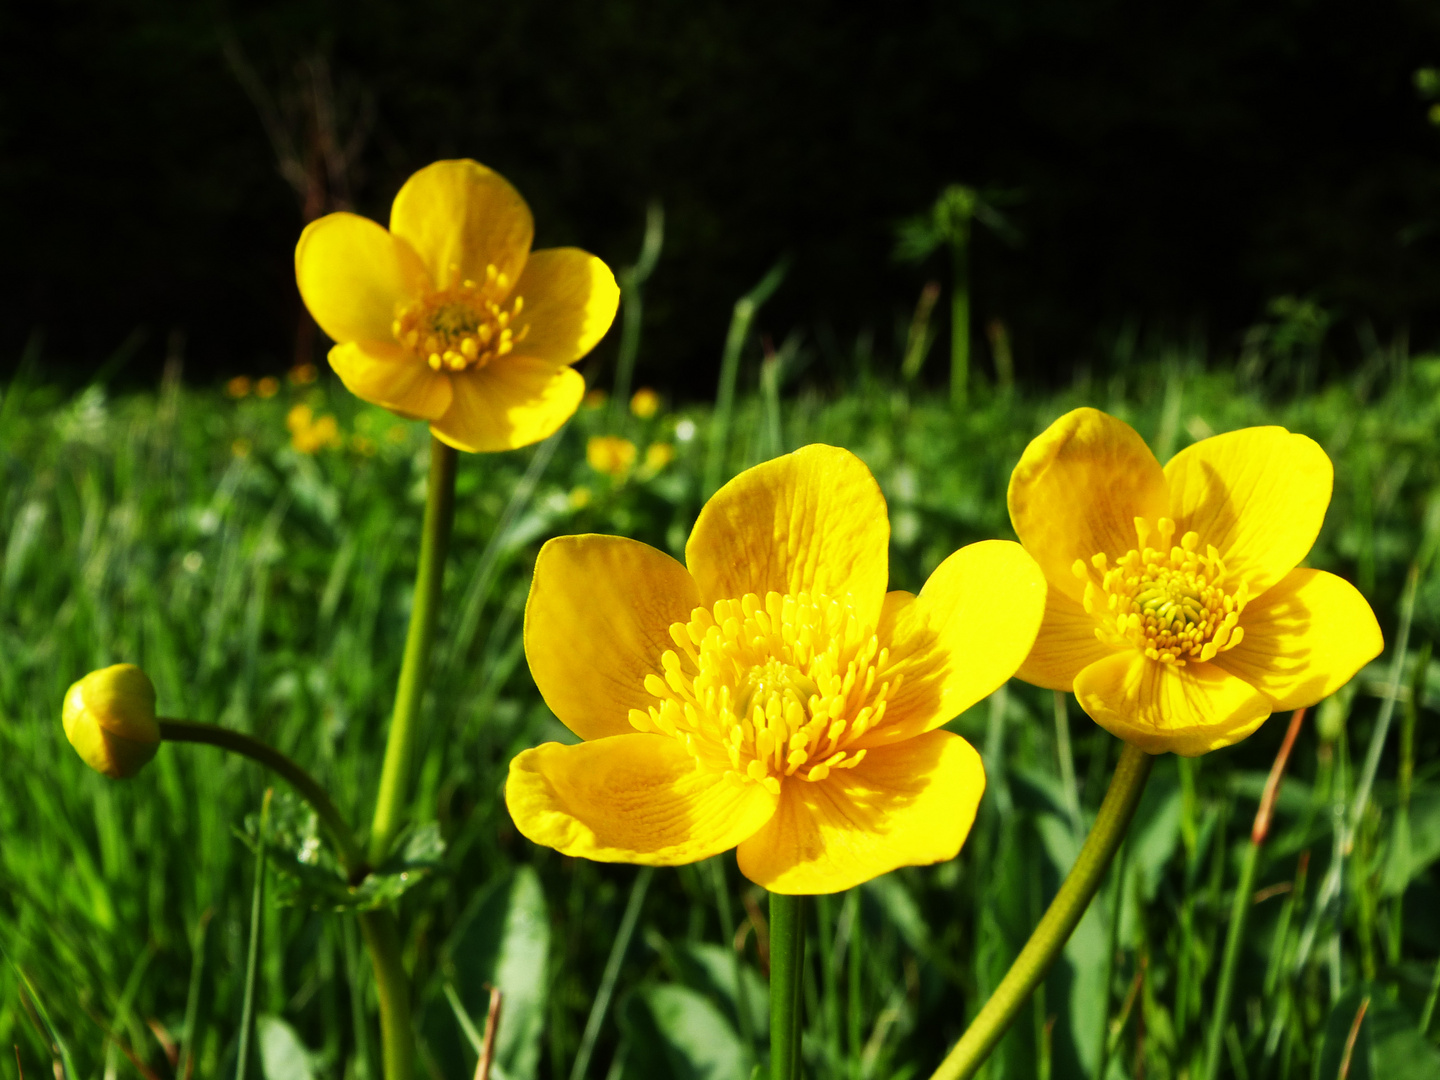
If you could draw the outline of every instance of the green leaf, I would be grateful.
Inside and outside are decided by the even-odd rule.
[[[729,1020],[738,1026],[739,1006],[737,991],[735,955],[732,950],[720,945],[696,942],[691,943],[681,942],[670,946],[669,954],[681,979],[687,986],[723,1003]],[[742,962],[740,968],[752,1030],[762,1042],[768,1037],[768,984],[752,964]]]
[[[1369,1004],[1357,1037],[1347,1080],[1431,1080],[1440,1075],[1440,1052],[1418,1030],[1415,1019],[1400,1005],[1390,999],[1385,987],[1374,984],[1360,984],[1350,989],[1336,1002],[1327,1021],[1316,1080],[1332,1080],[1337,1076],[1347,1038],[1361,1002],[1368,997]]]
[[[929,940],[930,933],[919,906],[908,888],[896,874],[890,873],[868,881],[862,887],[865,895],[875,902],[885,916],[897,929],[907,946],[918,953],[923,953]]]
[[[729,1021],[711,1001],[697,991],[677,985],[652,983],[637,990],[629,999],[621,1015],[629,1036],[630,1051],[625,1061],[624,1080],[646,1080],[661,1076],[674,1080],[747,1080],[755,1065]]]
[[[262,1015],[257,1018],[256,1025],[262,1069],[265,1080],[314,1080],[315,1072],[313,1056],[292,1026],[281,1018],[271,1015]]]

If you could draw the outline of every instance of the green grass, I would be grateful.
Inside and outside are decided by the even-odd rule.
[[[229,724],[273,743],[317,774],[355,824],[368,822],[406,623],[423,499],[426,431],[357,402],[331,383],[238,401],[176,385],[111,399],[97,386],[73,394],[21,380],[0,397],[0,1046],[16,1045],[26,1076],[40,1076],[65,1049],[75,1077],[174,1076],[177,1041],[200,1077],[234,1075],[256,862],[245,841],[270,780],[253,765],[205,747],[169,745],[137,780],[118,784],[89,773],[63,740],[58,711],[67,684],[98,665],[133,660],[156,681],[162,714]],[[1351,801],[1385,695],[1406,572],[1440,537],[1440,362],[1378,351],[1361,372],[1298,397],[1174,357],[1044,396],[978,394],[966,413],[859,373],[846,394],[787,396],[778,412],[760,395],[737,400],[725,473],[811,441],[849,446],[870,465],[890,500],[893,587],[914,589],[959,544],[1011,533],[1003,502],[1008,475],[1025,443],[1065,409],[1088,403],[1121,415],[1164,457],[1208,433],[1272,422],[1315,436],[1336,461],[1336,495],[1311,562],[1354,579],[1379,611],[1390,650],[1304,728],[1260,865],[1221,1076],[1332,1078],[1360,1000],[1370,1000],[1349,1076],[1438,1076],[1440,1017],[1416,1034],[1440,953],[1440,735],[1433,724],[1440,669],[1414,658],[1440,632],[1440,575],[1421,574],[1394,722],[1343,873],[1338,905],[1318,914],[1314,902],[1333,856],[1336,815]],[[637,870],[567,859],[518,837],[500,799],[509,757],[540,740],[570,738],[537,698],[518,634],[531,563],[545,537],[584,530],[630,535],[678,554],[701,502],[710,417],[697,407],[624,423],[637,444],[672,443],[674,463],[617,482],[588,468],[584,442],[605,429],[607,409],[584,409],[551,447],[463,459],[436,670],[425,706],[413,816],[437,827],[446,851],[399,902],[428,1070],[454,1080],[471,1075],[491,981],[506,991],[498,1060],[507,1078],[568,1078]],[[852,1079],[928,1076],[1024,940],[1074,855],[1119,749],[1069,702],[1070,763],[1061,759],[1054,696],[1015,682],[953,723],[986,754],[990,784],[975,831],[955,863],[902,871],[817,905],[804,990],[806,1075]],[[1105,1037],[1112,1077],[1197,1077],[1234,886],[1265,773],[1284,733],[1280,716],[1244,744],[1190,763],[1161,760],[1117,872],[988,1070],[993,1078],[1094,1076]],[[755,923],[764,896],[738,876],[733,857],[653,875],[586,1074],[590,1077],[748,1077],[768,1031]],[[378,1078],[368,966],[350,915],[311,910],[293,879],[271,875],[257,983],[257,1076]],[[299,400],[338,418],[348,445],[307,456],[289,448],[284,415]],[[303,847],[309,823],[277,785],[274,829]],[[1414,777],[1400,784],[1405,744]]]

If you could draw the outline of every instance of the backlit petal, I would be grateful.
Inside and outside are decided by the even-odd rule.
[[[507,805],[519,831],[529,839],[567,854],[599,861],[667,865],[691,863],[730,849],[756,832],[772,817],[778,799],[758,784],[728,780],[723,773],[699,768],[679,741],[664,735],[634,733],[568,746],[552,742],[524,752],[512,760],[505,792]]]
[[[889,650],[890,662],[879,678],[899,682],[899,689],[888,694],[886,716],[879,726],[853,744],[858,747],[882,745],[910,738],[941,725],[991,693],[1011,677],[1030,649],[1044,612],[1046,585],[1037,564],[1017,543],[995,540],[970,544],[952,554],[934,571],[917,598],[902,592],[888,593],[879,628],[879,644]]]
[[[464,280],[485,281],[487,265],[493,265],[513,283],[521,276],[533,237],[533,218],[523,198],[502,176],[470,159],[435,162],[412,175],[398,192],[391,209],[390,232],[407,240],[419,255],[437,287],[444,289]]]
[[[1246,581],[1252,597],[1279,581],[1306,556],[1318,535],[1332,492],[1333,468],[1327,455],[1313,440],[1280,427],[1252,427],[1205,439],[1178,453],[1164,468],[1170,494],[1170,515],[1177,524],[1177,537],[1192,530],[1198,533],[1201,545],[1215,545],[1233,581]]]
[[[835,771],[818,783],[787,781],[782,789],[779,809],[763,828],[739,845],[739,867],[748,878],[770,891],[785,894],[827,894],[847,889],[901,866],[930,864],[954,858],[971,828],[986,781],[980,757],[965,740],[946,731],[933,731],[898,744],[872,750],[858,768]]]
[[[364,341],[394,343],[392,328],[397,305],[409,299],[424,284],[424,272],[413,252],[375,222],[348,212],[328,214],[305,227],[295,251],[296,281],[304,303],[321,329],[336,342]]]
[[[536,357],[558,364],[570,364],[589,353],[610,328],[618,307],[620,291],[610,270],[602,260],[577,248],[557,248],[532,252],[514,292],[524,300],[520,325],[528,327],[524,339],[516,345],[516,354]]]
[[[447,374],[434,371],[398,345],[370,342],[348,342],[333,347],[329,354],[329,362],[347,388],[357,396],[410,418],[433,420],[443,415],[450,407],[452,398],[451,377]]]
[[[636,541],[614,536],[586,535],[555,538],[544,544],[537,559],[525,615],[524,645],[531,672],[547,705],[566,726],[586,740],[634,732],[627,717],[631,708],[644,710],[656,702],[644,687],[644,676],[662,671],[661,655],[674,647],[667,630],[673,622],[688,620],[700,600],[697,588],[685,567],[664,553]]]
[[[1061,417],[1028,445],[1012,475],[1007,494],[1011,521],[1022,544],[1038,562],[1052,588],[1057,588],[1079,602],[1084,588],[1072,569],[1077,558],[1087,562],[1098,552],[1115,559],[1136,547],[1135,517],[1158,518],[1167,507],[1164,473],[1146,443],[1128,424],[1092,408],[1080,408]]]
[[[1115,649],[1101,643],[1096,636],[1097,620],[1087,613],[1082,605],[1058,589],[1052,588],[1047,595],[1044,617],[1031,651],[1016,673],[1017,678],[1051,690],[1071,691],[1076,677],[1085,667],[1114,653]]]
[[[1270,698],[1241,679],[1210,663],[1190,663],[1181,668],[1149,659],[1137,650],[1118,653],[1086,667],[1075,680],[1074,692],[1084,711],[1109,732],[1151,753],[1173,752],[1185,756],[1195,756],[1238,742],[1253,732],[1273,711]]]
[[[1237,646],[1218,655],[1213,662],[1272,697],[1276,711],[1311,705],[1334,693],[1383,650],[1383,638],[1372,608],[1354,586],[1335,575],[1312,569],[1295,569],[1246,607],[1239,621],[1245,635]]]
[[[574,414],[585,392],[584,380],[575,370],[528,357],[506,356],[478,369],[473,369],[452,375],[453,398],[449,409],[430,426],[435,436],[450,446],[470,452],[492,452],[518,448],[548,437]]]
[[[860,459],[844,449],[816,444],[749,469],[721,488],[701,511],[686,547],[686,562],[698,582],[704,604],[753,593],[762,598],[769,592],[818,594],[838,600],[847,597],[864,626],[876,627],[887,587],[889,526],[885,502],[878,485]]]

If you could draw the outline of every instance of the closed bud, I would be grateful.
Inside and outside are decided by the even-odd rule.
[[[62,720],[67,738],[83,760],[98,772],[113,778],[126,778],[136,775],[155,754],[162,738],[156,716],[156,694],[153,684],[141,669],[131,664],[119,664],[92,672],[72,685],[65,696],[62,712]]]

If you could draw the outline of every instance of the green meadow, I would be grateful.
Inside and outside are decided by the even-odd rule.
[[[740,390],[728,415],[679,401],[641,419],[619,402],[589,403],[547,443],[500,455],[461,455],[454,532],[405,844],[361,896],[339,887],[313,817],[285,786],[248,761],[205,746],[169,744],[136,779],[110,782],[88,770],[64,740],[59,711],[67,685],[91,669],[128,660],[153,677],[162,716],[217,722],[269,742],[312,771],[352,822],[369,821],[413,590],[427,467],[427,430],[352,398],[328,372],[263,397],[187,386],[176,373],[148,391],[54,384],[37,340],[0,396],[0,1030],[8,1077],[234,1077],[248,987],[257,1017],[249,1073],[270,1080],[379,1080],[377,1004],[353,909],[393,903],[415,992],[422,1075],[457,1080],[474,1075],[492,987],[503,992],[492,1076],[504,1080],[746,1080],[766,1057],[768,944],[764,893],[739,875],[733,853],[693,866],[652,871],[569,859],[518,836],[501,797],[510,757],[545,740],[575,741],[540,701],[525,662],[521,630],[533,559],[547,537],[578,532],[622,533],[680,555],[715,468],[724,476],[810,442],[847,446],[870,466],[889,501],[892,588],[916,589],[947,554],[976,539],[1013,536],[1004,503],[1009,473],[1027,442],[1066,409],[1093,404],[1133,424],[1162,460],[1197,439],[1252,424],[1279,424],[1317,439],[1335,462],[1335,496],[1309,564],[1343,574],[1373,603],[1386,636],[1386,653],[1305,717],[1243,905],[1250,906],[1217,1073],[1247,1080],[1440,1077],[1440,729],[1440,665],[1430,659],[1440,625],[1440,359],[1377,343],[1343,376],[1262,333],[1239,357],[1124,342],[1103,370],[1047,392],[980,386],[962,409],[863,343],[826,359],[828,390],[795,377],[804,349],[740,368]],[[804,1074],[817,1080],[926,1078],[1000,979],[1073,862],[1121,748],[1064,697],[1014,681],[949,724],[983,752],[989,782],[976,826],[955,862],[895,872],[814,905],[802,989]],[[1059,962],[986,1067],[988,1079],[1199,1078],[1225,942],[1264,784],[1290,719],[1280,714],[1244,743],[1194,760],[1160,759],[1122,853]],[[587,461],[589,439],[607,434],[635,444],[634,465],[612,476]],[[295,448],[287,421],[298,404],[336,427],[313,453]]]

